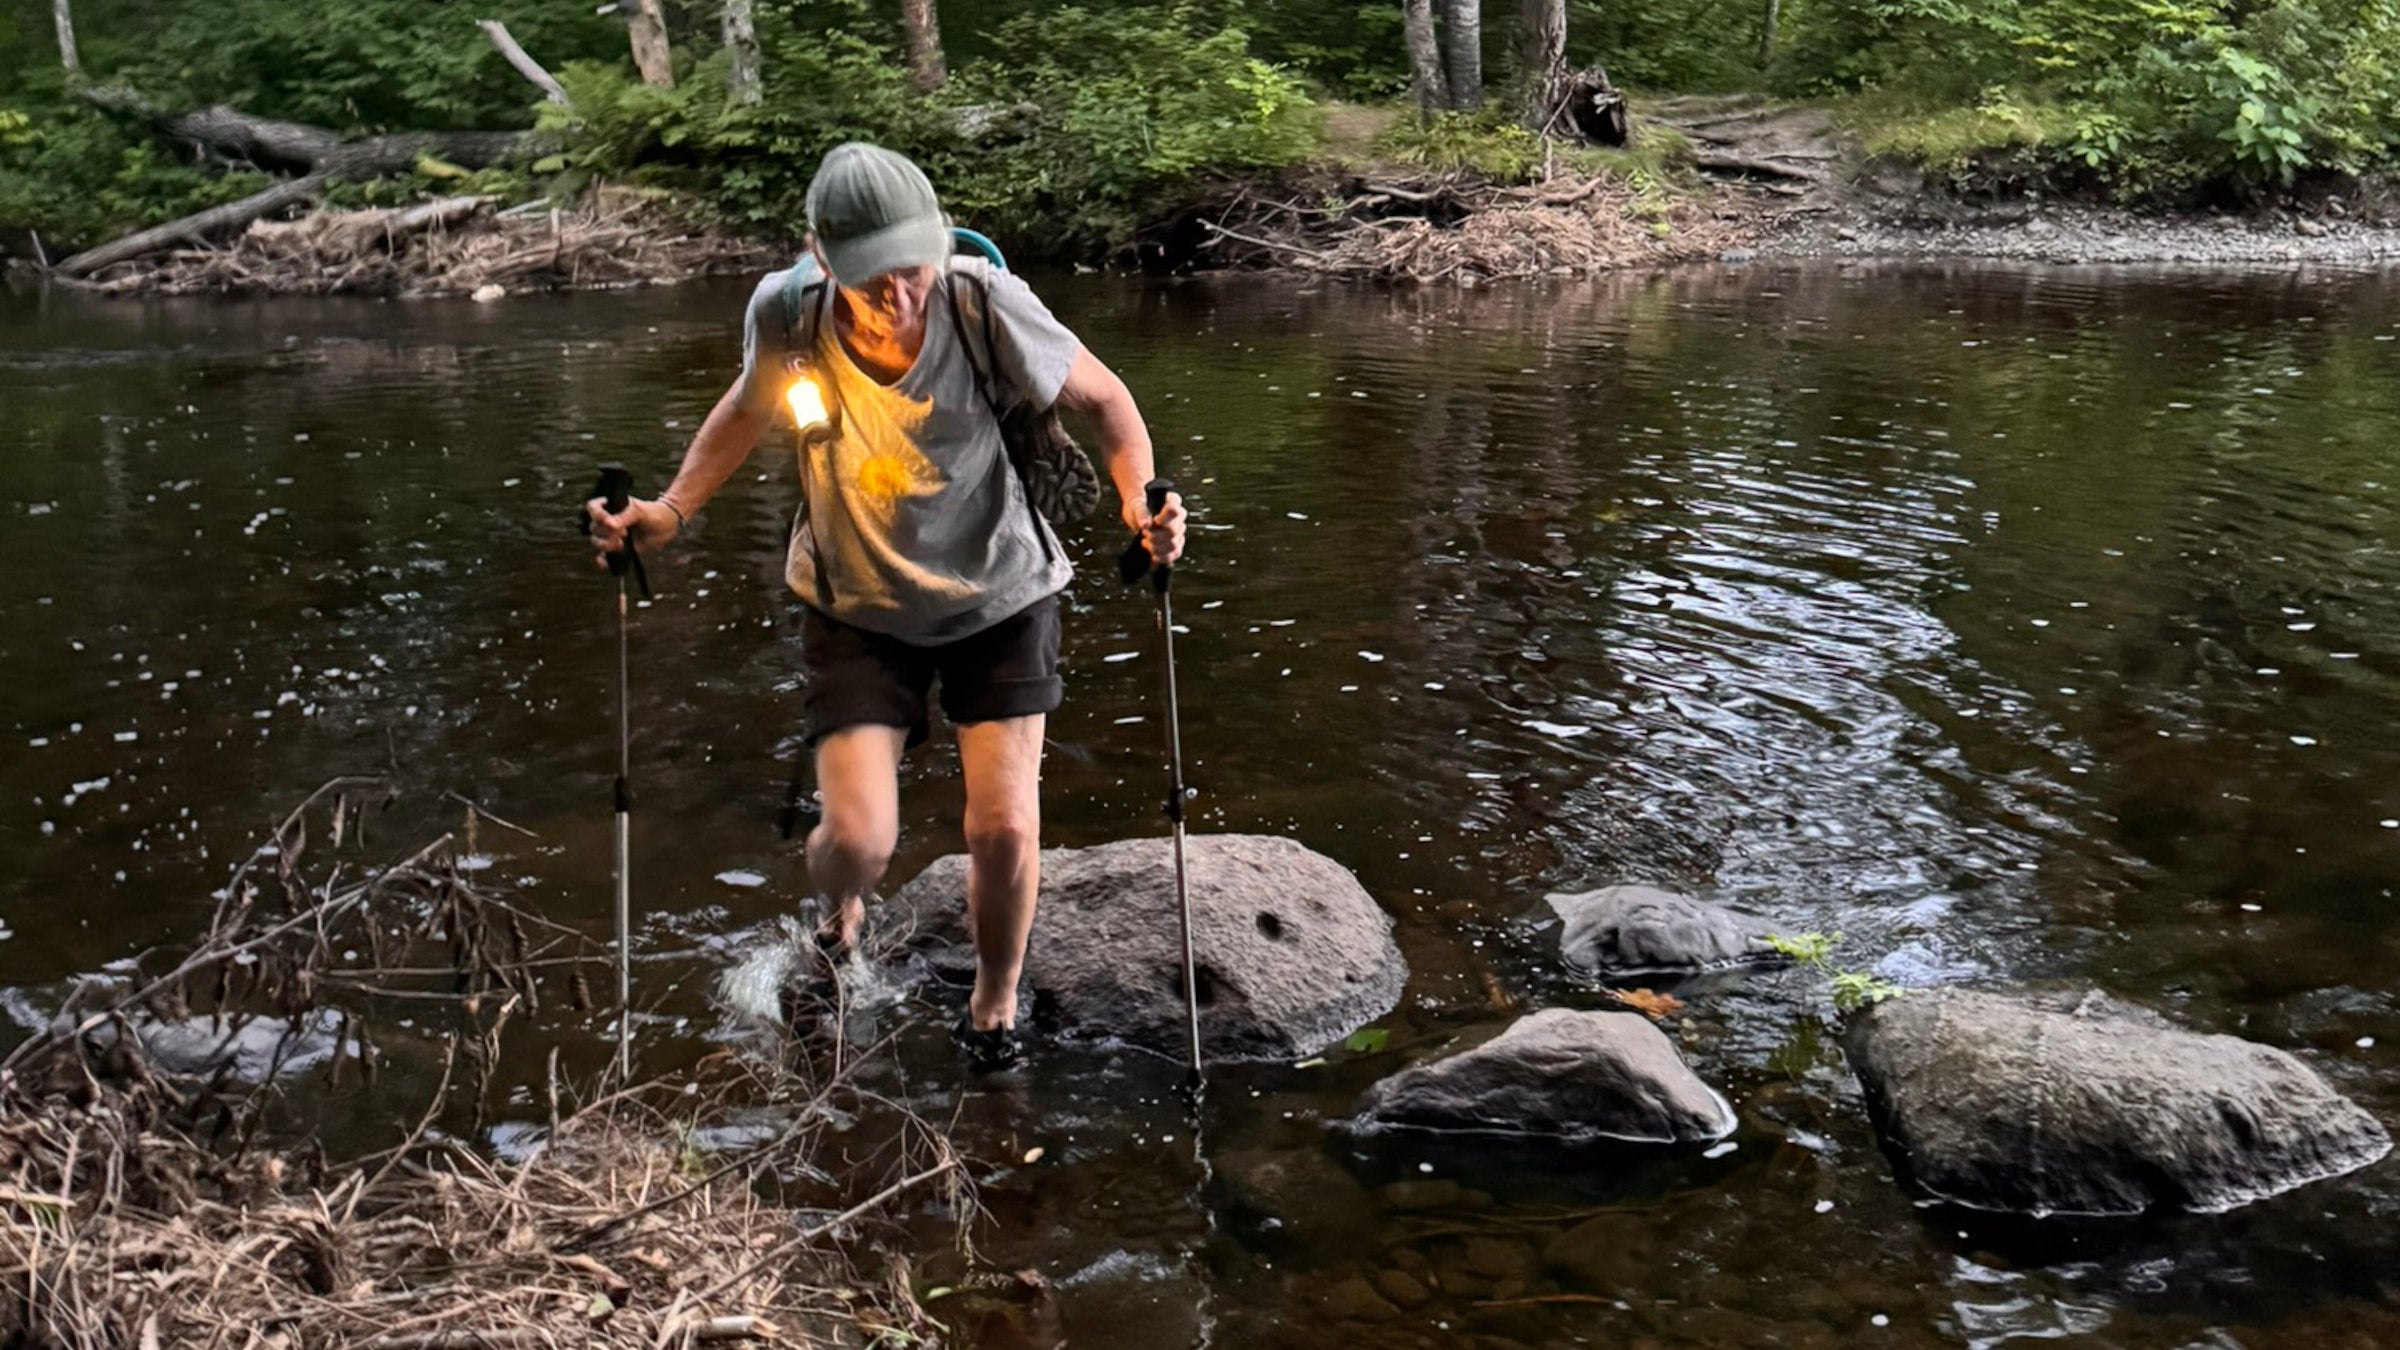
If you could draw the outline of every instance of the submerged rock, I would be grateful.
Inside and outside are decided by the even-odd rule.
[[[1691,897],[1643,885],[1620,885],[1580,893],[1548,895],[1547,901],[1565,922],[1561,935],[1562,956],[1577,968],[1600,974],[1695,972],[1745,965],[1773,964],[1783,959],[1762,941],[1773,928],[1765,920]]]
[[[2185,1031],[2095,993],[2076,1001],[1951,989],[1917,992],[1880,1004],[1857,1020],[1848,1036],[1849,1055],[1888,1143],[1915,1184],[1936,1198],[1982,1209],[2039,1214],[2129,1215],[2159,1206],[2218,1212],[2365,1166],[2390,1150],[2385,1128],[2290,1054],[2238,1038]]]
[[[1730,1135],[1737,1121],[1726,1100],[1694,1075],[1665,1035],[1640,1014],[1549,1009],[1518,1020],[1497,1035],[1465,1050],[1408,1068],[1376,1084],[1360,1099],[1357,1124],[1365,1130],[1404,1129],[1542,1137],[1576,1144],[1609,1140],[1666,1144],[1711,1141]]]
[[[1387,916],[1344,867],[1285,838],[1247,835],[1194,835],[1186,844],[1204,1051],[1220,1059],[1275,1059],[1317,1054],[1397,1005],[1407,973]],[[1024,972],[1038,1011],[1071,1033],[1111,1036],[1178,1057],[1186,1044],[1181,947],[1172,845],[1162,837],[1042,852],[1039,907]],[[972,970],[972,949],[963,923],[966,856],[960,853],[935,861],[883,906],[901,939],[941,965]]]
[[[171,1072],[190,1074],[225,1073],[238,1082],[261,1084],[321,1066],[338,1054],[360,1055],[362,1048],[354,1037],[346,1036],[341,1014],[329,1008],[312,1008],[295,1018],[200,1016],[170,1021],[134,1020],[134,1032],[144,1051],[159,1066]]]
[[[1355,1177],[1314,1147],[1236,1151],[1215,1157],[1211,1171],[1223,1209],[1253,1242],[1327,1252],[1353,1251],[1374,1238],[1372,1197]]]

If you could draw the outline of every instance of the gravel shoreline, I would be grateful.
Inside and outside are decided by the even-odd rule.
[[[1895,220],[1864,211],[1810,217],[1756,243],[1755,256],[1790,259],[1897,258],[1979,259],[2042,262],[2064,265],[2158,263],[2209,265],[2302,264],[2385,266],[2400,263],[2400,225],[2315,217],[2147,216],[2121,210],[2076,205],[2010,203],[1952,220]]]

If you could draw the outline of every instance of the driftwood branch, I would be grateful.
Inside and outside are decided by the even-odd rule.
[[[253,195],[126,236],[62,261],[55,270],[70,278],[85,277],[112,265],[189,242],[206,242],[315,197],[334,181],[404,172],[428,157],[470,168],[488,167],[510,158],[524,146],[528,132],[503,131],[402,132],[349,141],[324,128],[251,116],[223,104],[194,112],[166,111],[135,89],[105,85],[84,91],[84,98],[102,108],[143,118],[163,133],[225,157],[266,167],[299,170],[301,175]]]
[[[332,174],[319,172],[279,183],[251,196],[125,236],[61,261],[55,270],[70,278],[84,277],[112,265],[243,228],[254,221],[314,198],[332,179]]]
[[[486,19],[477,21],[478,26],[512,67],[542,90],[551,102],[564,106],[571,102],[563,86],[515,40],[503,22]]]

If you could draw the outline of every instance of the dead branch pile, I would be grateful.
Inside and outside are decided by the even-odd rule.
[[[666,283],[777,264],[777,255],[753,243],[678,222],[667,209],[634,193],[604,192],[581,207],[496,211],[497,198],[463,195],[395,209],[317,212],[292,220],[257,220],[221,246],[201,243],[119,262],[94,272],[84,284],[102,291],[155,294],[250,293],[400,297],[463,295]]]
[[[1459,176],[1423,183],[1360,182],[1344,197],[1304,193],[1280,199],[1244,190],[1200,222],[1208,237],[1201,247],[1221,265],[1274,266],[1392,281],[1473,283],[1488,280],[1574,274],[1708,258],[1760,236],[1771,224],[1751,199],[1717,191],[1669,196],[1643,192],[1615,177],[1603,174],[1525,187],[1505,187]]]
[[[836,1075],[813,1085],[759,1077],[729,1053],[707,1060],[711,1082],[618,1085],[580,1108],[562,1106],[554,1052],[548,1084],[515,1096],[548,1103],[533,1145],[501,1157],[473,1143],[494,1088],[501,1029],[550,998],[573,998],[592,944],[471,885],[452,837],[371,871],[339,863],[312,878],[299,867],[310,840],[354,841],[378,781],[338,780],[296,811],[223,891],[207,939],[108,993],[76,1003],[0,1062],[0,1345],[66,1350],[90,1347],[351,1347],[396,1350],[530,1346],[854,1345],[890,1329],[922,1345],[939,1333],[910,1295],[905,1263],[872,1282],[855,1265],[890,1214],[932,1206],[960,1226],[971,1216],[963,1166],[938,1131]],[[249,1028],[286,1028],[289,1043],[330,1012],[339,1022],[324,1076],[364,1075],[381,1056],[365,1029],[381,1004],[399,997],[420,1025],[448,1018],[431,1101],[409,1104],[416,1123],[394,1148],[335,1165],[311,1139],[273,1148],[275,1107],[293,1098],[295,1055],[279,1048],[255,1087],[235,1047]],[[762,1104],[779,1124],[714,1153],[697,1141],[739,1104],[754,1123]],[[189,1042],[157,1033],[198,1024],[225,1029],[220,1054],[188,1055]],[[853,1122],[874,1117],[871,1146]]]

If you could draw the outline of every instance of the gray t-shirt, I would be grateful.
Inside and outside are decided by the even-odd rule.
[[[996,624],[1069,584],[1072,566],[1048,526],[1029,506],[952,318],[953,289],[982,283],[994,331],[995,396],[1007,405],[1012,390],[1041,408],[1054,403],[1081,345],[1022,281],[980,259],[962,258],[930,297],[923,345],[913,366],[891,386],[880,384],[859,367],[836,336],[831,286],[822,289],[813,355],[794,362],[781,271],[764,277],[751,298],[745,325],[745,364],[739,398],[745,408],[791,424],[784,398],[801,365],[812,371],[838,413],[838,435],[801,448],[799,465],[805,505],[788,553],[787,582],[802,601],[842,622],[925,646],[954,641]],[[960,318],[982,358],[981,307],[971,293]]]

